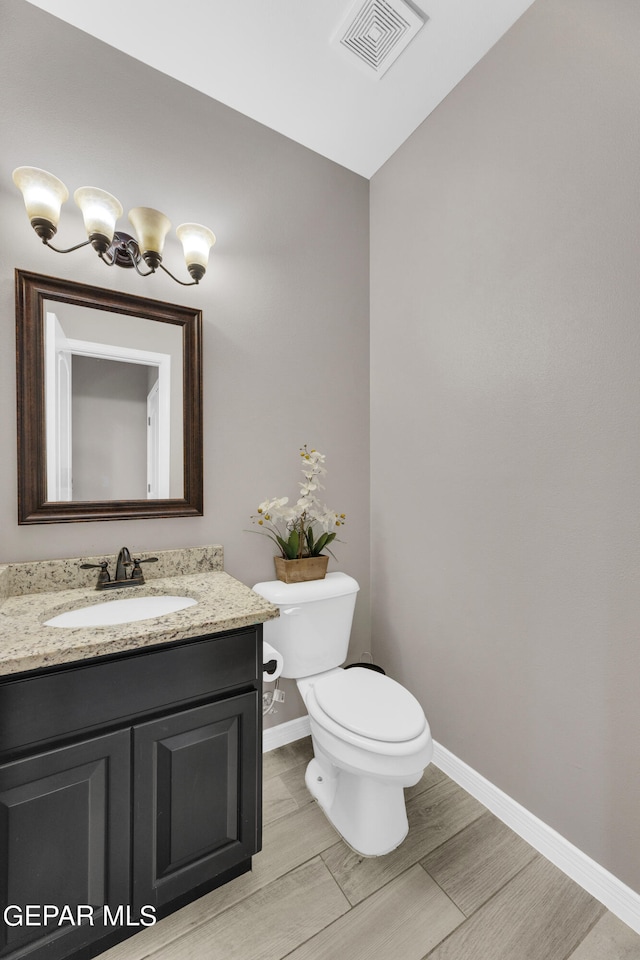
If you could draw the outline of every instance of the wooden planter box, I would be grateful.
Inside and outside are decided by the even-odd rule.
[[[304,557],[299,559],[287,560],[277,556],[274,559],[277,579],[287,583],[295,583],[323,579],[326,574],[329,557],[323,555],[315,557]]]

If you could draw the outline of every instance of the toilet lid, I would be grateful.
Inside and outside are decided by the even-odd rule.
[[[422,733],[426,725],[426,719],[422,708],[413,695],[398,683],[385,675],[363,668],[354,667],[331,675],[316,682],[313,688],[316,701],[323,712],[341,726],[366,738],[388,742],[399,742],[413,739]]]

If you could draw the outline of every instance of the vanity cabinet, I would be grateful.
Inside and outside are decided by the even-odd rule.
[[[6,960],[77,960],[92,957],[161,917],[250,868],[251,858],[261,847],[261,725],[262,626],[257,626],[0,680],[0,897],[8,922],[1,925],[0,958]],[[44,924],[43,906],[67,910],[67,922],[58,926],[59,916]]]

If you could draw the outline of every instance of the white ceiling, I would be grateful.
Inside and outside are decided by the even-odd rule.
[[[28,1],[149,65],[193,87],[367,178],[373,174],[525,11],[534,0],[411,0],[410,5],[428,21],[388,71],[380,77],[334,48],[330,41],[354,0],[138,0],[124,4],[93,3],[85,0],[32,0]]]

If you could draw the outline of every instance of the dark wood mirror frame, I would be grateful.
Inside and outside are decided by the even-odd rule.
[[[18,524],[198,516],[203,515],[202,342],[202,311],[61,279],[16,270],[17,395],[18,457]],[[183,498],[178,499],[89,501],[52,502],[47,500],[46,474],[44,301],[56,301],[178,325],[182,328],[183,362],[184,474]]]

